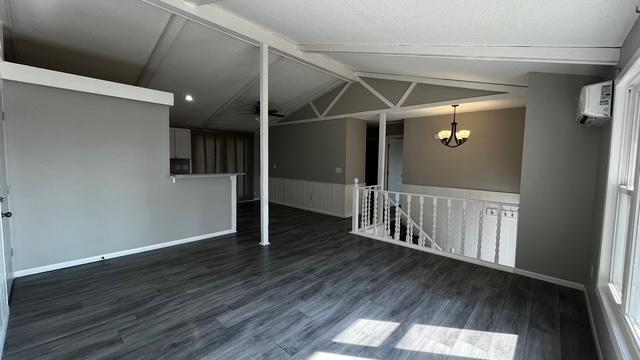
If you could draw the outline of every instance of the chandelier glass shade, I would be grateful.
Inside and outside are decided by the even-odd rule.
[[[442,130],[437,133],[437,137],[441,143],[448,147],[454,148],[459,146],[463,144],[467,141],[471,134],[470,130],[466,130],[464,129],[458,130],[457,126],[456,117],[456,108],[460,105],[451,105],[454,109],[453,121],[451,124],[451,129]]]

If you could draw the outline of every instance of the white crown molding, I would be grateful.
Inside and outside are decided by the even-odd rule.
[[[174,97],[172,93],[165,92],[107,81],[55,71],[8,62],[1,62],[0,71],[2,79],[12,81],[32,84],[88,93],[145,102],[171,106],[174,104]]]
[[[299,49],[305,52],[323,54],[350,54],[388,56],[402,56],[453,59],[531,62],[577,64],[608,65],[617,65],[620,58],[620,48],[616,47],[556,47],[534,46],[470,46],[426,45],[378,44],[300,44]]]

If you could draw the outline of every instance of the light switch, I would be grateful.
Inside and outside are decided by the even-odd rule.
[[[342,173],[342,169],[341,167],[337,167],[336,166],[335,171],[337,174],[341,174]]]

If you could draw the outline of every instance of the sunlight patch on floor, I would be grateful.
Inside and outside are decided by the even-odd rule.
[[[517,344],[518,336],[513,334],[498,333],[445,327],[428,325],[414,324],[406,333],[396,346],[398,349],[428,353],[458,356],[472,359],[485,360],[493,360],[512,359],[515,353]]]
[[[335,342],[359,346],[376,347],[382,345],[387,338],[392,334],[399,325],[399,323],[395,322],[365,319],[358,319],[351,324],[343,331],[332,340]]]

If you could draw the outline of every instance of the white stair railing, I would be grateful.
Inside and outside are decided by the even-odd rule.
[[[519,204],[502,202],[390,191],[383,190],[380,186],[359,186],[357,178],[353,188],[353,210],[352,233],[428,251],[447,254],[455,257],[459,256],[506,266],[514,266],[517,221]]]

